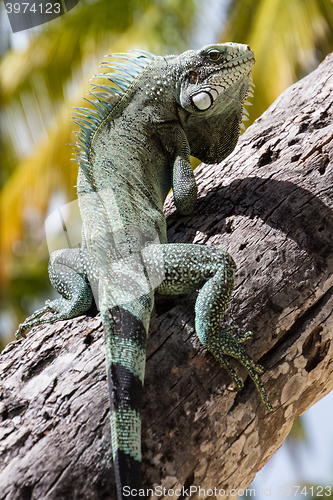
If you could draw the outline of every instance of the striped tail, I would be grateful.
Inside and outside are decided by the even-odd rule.
[[[107,370],[111,412],[110,411],[112,447],[117,489],[118,500],[130,499],[129,490],[142,488],[141,471],[141,405],[142,401],[146,351],[146,331],[141,321],[132,314],[121,307],[114,307],[103,314],[103,321],[105,329]]]

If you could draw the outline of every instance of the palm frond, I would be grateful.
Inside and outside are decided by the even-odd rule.
[[[251,110],[256,116],[260,115],[279,94],[293,83],[315,68],[323,57],[333,48],[333,7],[330,0],[291,0],[287,2],[283,0],[261,0],[257,3],[250,0],[234,0],[231,5],[229,22],[221,37],[224,41],[231,40],[248,43],[254,51],[256,58],[256,64],[253,71],[253,77],[256,87],[254,105]]]
[[[30,205],[35,211],[37,220],[43,221],[53,194],[56,189],[66,190],[68,199],[74,198],[77,168],[70,160],[72,150],[65,144],[76,142],[71,131],[74,125],[70,120],[70,113],[73,108],[81,105],[82,96],[92,90],[94,102],[87,104],[91,110],[89,124],[93,121],[93,109],[100,113],[103,106],[103,88],[89,89],[89,80],[106,52],[125,52],[130,49],[151,50],[162,53],[186,48],[186,38],[189,32],[189,18],[195,11],[195,0],[165,0],[158,4],[153,0],[98,0],[94,2],[82,1],[82,5],[44,26],[42,32],[32,39],[25,53],[10,51],[4,56],[0,66],[0,83],[2,90],[3,115],[6,119],[8,130],[4,161],[6,165],[3,187],[0,196],[0,216],[3,223],[0,230],[0,240],[2,255],[2,279],[9,279],[13,245],[16,240],[25,240],[27,228],[24,216]],[[122,71],[117,84],[126,85],[126,74]],[[172,37],[173,30],[178,36]],[[42,223],[38,233],[42,230]]]

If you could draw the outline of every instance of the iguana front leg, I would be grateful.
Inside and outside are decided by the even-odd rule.
[[[192,166],[190,160],[190,148],[184,131],[179,124],[172,124],[172,128],[167,124],[163,130],[164,133],[160,137],[166,149],[168,149],[172,158],[171,162],[172,174],[172,185],[174,201],[178,212],[183,215],[191,214],[197,200],[197,186],[194,175]]]
[[[177,156],[174,162],[173,173],[173,191],[174,201],[178,212],[182,215],[186,215],[192,212],[197,199],[197,187],[193,171],[192,166],[189,160],[189,154],[187,151],[185,154]]]

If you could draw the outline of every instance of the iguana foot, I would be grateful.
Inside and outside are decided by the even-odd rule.
[[[15,334],[15,339],[26,338],[24,331],[29,330],[34,327],[44,324],[51,324],[63,320],[71,319],[85,313],[89,308],[91,304],[91,300],[84,298],[83,301],[75,299],[70,300],[63,298],[56,299],[53,301],[47,300],[44,307],[36,311],[30,316],[26,318],[24,322],[20,324],[18,329]],[[43,317],[47,312],[54,313],[54,315]]]
[[[35,311],[32,315],[25,319],[23,323],[19,324],[19,326],[15,334],[15,339],[18,340],[23,337],[23,338],[27,338],[26,337],[25,331],[30,329],[34,326],[37,326],[44,323],[51,322],[49,317],[41,319],[43,315],[48,312],[52,312],[52,309],[50,309],[50,301],[46,301],[45,306]]]
[[[267,410],[272,411],[273,409],[266,392],[263,384],[260,379],[258,374],[262,374],[264,370],[261,364],[257,363],[249,356],[241,345],[245,341],[252,336],[252,332],[248,332],[237,338],[231,336],[230,332],[236,328],[234,324],[225,329],[215,333],[214,337],[209,339],[207,345],[208,350],[218,359],[222,366],[226,369],[236,385],[237,390],[241,389],[243,385],[235,371],[225,359],[224,355],[230,356],[238,360],[247,370],[250,376],[254,382],[260,394],[262,400]]]

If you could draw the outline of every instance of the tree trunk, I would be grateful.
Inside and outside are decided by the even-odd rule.
[[[209,497],[211,489],[246,489],[258,471],[282,444],[295,419],[332,389],[333,281],[333,55],[329,55],[314,72],[287,90],[242,136],[234,153],[220,165],[198,167],[196,173],[199,189],[199,199],[193,214],[184,218],[176,213],[169,198],[166,204],[170,241],[215,245],[227,250],[234,258],[238,267],[235,290],[224,320],[225,324],[236,323],[241,333],[251,329],[255,334],[245,345],[247,352],[266,367],[262,379],[275,410],[267,414],[253,383],[242,367],[232,360],[233,365],[245,382],[244,389],[238,393],[232,390],[230,379],[214,358],[201,347],[194,333],[194,305],[196,294],[174,297],[157,297],[151,323],[147,357],[142,439],[144,480],[147,487],[191,488],[192,499]],[[0,357],[1,388],[0,409],[1,418],[0,497],[7,500],[116,499],[110,448],[109,409],[101,320],[99,316],[78,318],[31,330],[26,341],[11,342]],[[201,492],[194,493],[194,488],[201,486]]]

